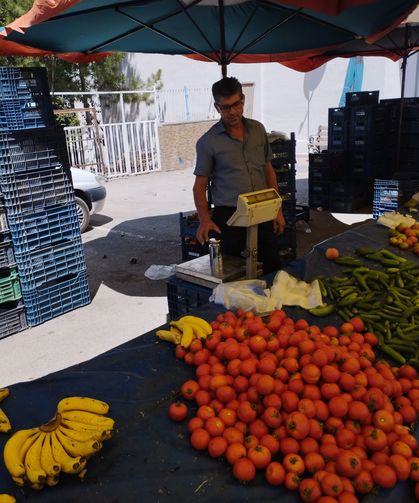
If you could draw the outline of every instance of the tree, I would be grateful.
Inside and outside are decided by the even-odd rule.
[[[36,58],[26,57],[0,57],[0,66],[39,66],[46,67],[51,92],[73,92],[80,93],[80,95],[60,97],[54,97],[53,101],[56,108],[74,108],[75,101],[81,101],[86,109],[94,105],[91,98],[83,93],[91,91],[119,91],[156,88],[157,91],[163,88],[161,77],[163,73],[159,70],[143,81],[133,75],[127,78],[122,71],[122,67],[127,65],[126,53],[115,53],[101,61],[84,64],[66,62],[54,56]],[[0,25],[6,25],[29,10],[32,5],[32,0],[1,0],[0,11]],[[143,101],[149,106],[152,102],[152,96],[140,94],[125,97],[125,101],[138,102]],[[74,124],[74,118],[66,114],[57,119],[66,126],[69,120]],[[90,114],[86,114],[87,124],[91,121]]]

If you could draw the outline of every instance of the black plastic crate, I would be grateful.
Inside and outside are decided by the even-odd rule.
[[[0,243],[0,269],[3,268],[7,268],[12,266],[16,264],[15,259],[12,242],[11,242],[10,238]]]
[[[291,132],[291,136],[290,140],[276,140],[270,143],[270,145],[273,155],[273,160],[278,160],[285,163],[296,163],[296,145],[295,134]]]
[[[67,150],[64,130],[59,127],[52,127],[27,131],[23,130],[0,132],[0,175],[61,166],[69,169],[70,165]]]
[[[291,171],[277,173],[277,181],[278,189],[280,194],[291,192],[289,193],[295,192],[296,188],[296,175],[295,170],[289,170]]]
[[[324,210],[328,210],[329,208],[330,200],[329,195],[328,193],[313,191],[309,191],[309,207],[315,209],[316,209],[320,208]],[[312,184],[315,185],[319,185],[317,184]]]
[[[208,243],[201,245],[195,238],[186,236],[181,238],[182,256],[182,260],[185,261],[191,260],[207,254],[209,253]]]
[[[296,219],[296,202],[295,198],[283,202],[282,205],[282,210],[285,221],[287,226],[291,225],[295,225]]]
[[[310,220],[310,210],[308,205],[303,205],[297,204],[296,207],[296,220],[299,221],[299,220],[303,220],[307,222]]]
[[[358,182],[349,181],[343,182],[336,182],[330,185],[330,192],[329,192],[331,200],[334,198],[356,198],[370,195],[372,193],[373,181],[372,179],[366,179],[362,185]]]
[[[271,163],[277,176],[277,177],[291,172],[295,173],[295,163],[285,162],[280,159],[272,159]]]
[[[195,238],[197,230],[199,226],[199,222],[197,213],[195,212],[187,214],[180,212],[179,214],[180,236],[183,237],[189,236]]]
[[[297,243],[296,234],[296,230],[295,225],[291,226],[287,226],[282,234],[277,237],[277,243],[280,249],[295,248],[296,248]]]
[[[350,107],[360,105],[371,105],[378,104],[379,100],[379,91],[364,91],[362,92],[356,92],[346,93],[346,97],[345,104],[346,102],[346,107]]]
[[[347,142],[347,132],[349,120],[348,111],[346,108],[340,107],[342,108],[329,108],[328,113],[328,151],[341,150],[345,150]]]
[[[0,306],[0,339],[16,333],[21,331],[27,328],[27,322],[26,320],[25,309],[21,302],[19,303],[13,302],[15,303],[4,304]]]
[[[296,247],[289,247],[279,250],[279,255],[281,263],[282,267],[283,266],[296,259],[297,255],[296,251]]]
[[[50,207],[36,213],[27,213],[9,216],[9,223],[10,229],[13,239],[14,248],[16,253],[24,253],[51,246],[55,244],[71,241],[80,237],[80,229],[78,220],[77,211],[75,203],[70,203],[67,205]]]
[[[370,205],[371,199],[366,196],[362,196],[364,197],[359,197],[354,199],[336,198],[330,200],[330,204],[329,211],[334,212],[345,213],[349,213],[360,209]]]
[[[27,321],[30,326],[35,326],[60,315],[90,303],[90,296],[86,270],[77,274],[72,274],[59,278],[53,282],[47,283],[31,290],[23,291],[23,299],[26,309],[26,313]]]
[[[212,293],[212,289],[190,283],[179,278],[174,277],[167,280],[167,296],[169,313],[170,319],[176,319],[208,303]]]
[[[70,172],[62,167],[56,167],[54,168],[15,174],[4,175],[0,176],[0,188],[5,200],[5,205],[8,215],[14,215],[27,212],[34,213],[53,205],[67,204],[74,201],[74,192]]]
[[[80,237],[71,241],[67,241],[48,247],[24,253],[16,253],[15,256],[18,268],[22,290],[27,291],[55,281],[59,278],[74,274],[78,274],[85,271],[86,267],[82,242]]]

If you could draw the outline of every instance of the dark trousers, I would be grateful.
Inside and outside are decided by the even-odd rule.
[[[240,256],[246,248],[246,227],[227,226],[227,221],[237,209],[229,207],[215,207],[212,212],[212,218],[222,232],[221,236],[215,232],[210,236],[221,239],[221,250],[223,255]],[[269,221],[258,225],[258,260],[263,263],[263,273],[266,274],[279,270],[281,266],[279,254],[278,240],[274,233],[273,226],[273,222]]]

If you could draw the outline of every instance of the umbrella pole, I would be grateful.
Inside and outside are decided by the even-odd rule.
[[[222,72],[222,76],[224,79],[227,75],[227,61],[226,57],[225,36],[225,31],[224,8],[224,0],[218,0],[219,12],[220,34],[220,41],[221,55],[220,61]]]
[[[399,171],[400,166],[401,146],[402,129],[403,117],[404,97],[405,93],[405,86],[407,63],[408,55],[407,52],[403,55],[401,66],[402,75],[401,86],[401,94],[399,112],[399,118],[397,136],[396,164],[396,171]],[[404,47],[407,48],[409,41],[409,26],[406,22],[405,29],[405,42]]]

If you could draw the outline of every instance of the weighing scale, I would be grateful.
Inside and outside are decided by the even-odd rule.
[[[228,225],[246,227],[246,249],[244,253],[244,258],[227,256],[222,256],[222,267],[215,271],[211,267],[209,254],[203,256],[175,266],[175,276],[204,287],[214,288],[220,283],[243,279],[252,279],[262,275],[262,264],[257,261],[257,244],[258,224],[274,220],[282,204],[282,200],[278,193],[275,189],[266,189],[238,195],[237,209],[227,222]]]

